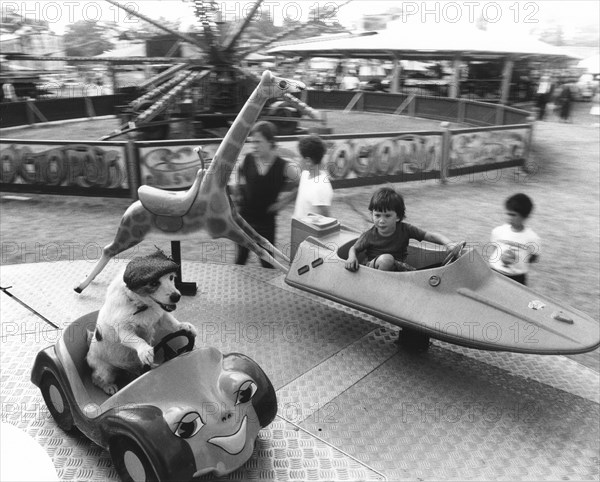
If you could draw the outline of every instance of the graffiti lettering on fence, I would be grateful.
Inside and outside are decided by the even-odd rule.
[[[117,150],[107,150],[101,147],[82,144],[59,146],[34,153],[30,145],[23,145],[19,146],[14,144],[0,150],[0,182],[8,184],[32,184],[52,186],[74,186],[88,188],[127,188],[127,173],[123,154]]]
[[[526,151],[526,136],[516,131],[485,131],[481,132],[475,132],[456,134],[452,136],[452,140],[450,154],[450,167],[454,167],[497,163],[517,159],[522,159]]]
[[[412,173],[439,170],[441,147],[441,136],[423,136],[408,134],[390,138],[376,139],[338,140],[328,141],[329,146],[322,163],[327,166],[331,180],[361,177],[380,176],[404,173]],[[201,164],[190,146],[174,150],[166,148],[145,149],[141,156],[142,183],[162,188],[186,188],[193,182],[195,175]],[[292,161],[299,162],[297,151],[297,141],[282,141],[277,144],[280,155]],[[201,146],[206,167],[211,160],[219,144],[208,144]],[[245,145],[240,160],[251,150]],[[236,171],[231,175],[236,176]]]
[[[361,177],[382,176],[395,174],[425,172],[439,170],[441,151],[441,135],[422,136],[413,134],[408,134],[390,138],[375,139],[371,138],[328,141],[328,149],[323,161],[332,180]],[[202,164],[190,146],[179,148],[142,148],[140,155],[141,162],[140,166],[142,183],[161,188],[172,189],[189,187]],[[280,141],[278,145],[279,155],[299,164],[300,160],[297,151],[297,141]],[[203,144],[202,151],[205,167],[207,167],[218,147],[218,144]],[[242,149],[240,160],[252,149],[247,145]],[[236,183],[237,172],[233,171],[231,182]]]
[[[128,181],[124,149],[111,150],[95,145],[77,144],[52,147],[42,151],[34,152],[38,145],[14,144],[0,150],[0,182],[7,184],[35,184],[39,185],[114,188],[127,188]],[[440,170],[442,150],[442,135],[432,135],[404,134],[395,137],[327,140],[328,149],[323,161],[332,180],[375,177],[406,173],[410,174]],[[507,130],[460,133],[451,136],[449,167],[489,164],[524,158],[527,149],[527,132]],[[141,183],[167,189],[182,189],[190,186],[202,164],[192,146],[174,147],[139,148]],[[283,141],[278,144],[280,155],[298,163],[297,141]],[[218,147],[218,143],[202,144],[204,166],[208,167]],[[242,151],[240,159],[251,149],[247,144]],[[232,172],[232,182],[236,182],[237,171]]]
[[[410,174],[440,170],[442,145],[442,135],[405,134],[388,138],[343,139],[327,141],[328,149],[323,161],[332,180],[386,176],[405,173]],[[526,150],[526,134],[514,131],[458,133],[452,136],[450,155],[450,167],[487,164],[522,158]],[[141,166],[143,183],[163,188],[184,188],[190,186],[201,163],[190,146],[176,149],[164,148],[144,149]],[[294,161],[299,161],[297,154],[297,141],[284,141],[277,143],[280,155]],[[204,144],[202,149],[206,167],[218,148],[218,144]],[[240,160],[251,150],[248,146],[244,146]],[[236,182],[234,170],[232,182]]]
[[[335,180],[340,179],[358,177],[380,176],[405,173],[412,173],[439,170],[441,151],[441,136],[423,136],[411,134],[405,134],[393,138],[381,139],[365,139],[342,141],[338,141],[331,146],[324,161],[327,165],[331,178]]]

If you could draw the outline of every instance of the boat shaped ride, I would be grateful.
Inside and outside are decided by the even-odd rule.
[[[367,313],[398,326],[409,332],[419,332],[424,335],[451,343],[479,349],[538,354],[573,354],[591,351],[600,346],[600,328],[598,322],[575,308],[556,301],[493,271],[478,251],[467,247],[451,262],[444,264],[447,253],[442,247],[430,248],[421,243],[409,245],[407,263],[415,267],[417,271],[401,272],[385,272],[363,266],[356,272],[345,270],[345,263],[349,250],[360,234],[335,219],[311,214],[305,218],[292,220],[292,264],[285,280],[287,284]]]

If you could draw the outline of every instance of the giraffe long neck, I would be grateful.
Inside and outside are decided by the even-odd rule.
[[[223,187],[226,185],[246,140],[261,111],[269,97],[262,92],[260,83],[250,96],[237,116],[217,150],[207,172],[207,177],[214,180],[218,186]]]

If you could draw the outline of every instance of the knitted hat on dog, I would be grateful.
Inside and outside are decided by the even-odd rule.
[[[123,281],[130,290],[135,290],[152,281],[156,280],[167,273],[176,272],[180,266],[176,263],[161,250],[157,250],[156,252],[150,255],[137,257],[133,258],[128,264],[123,275]]]

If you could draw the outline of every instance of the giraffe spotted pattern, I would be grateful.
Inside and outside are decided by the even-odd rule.
[[[288,270],[289,258],[258,233],[232,208],[232,204],[226,191],[226,187],[245,142],[267,100],[300,91],[306,88],[302,82],[277,77],[265,70],[259,83],[242,108],[219,146],[207,171],[199,172],[191,188],[185,193],[178,197],[179,203],[174,202],[172,194],[156,189],[152,190],[152,197],[162,209],[160,215],[145,206],[142,200],[135,201],[125,212],[113,242],[105,247],[101,257],[89,275],[74,289],[78,292],[83,291],[104,268],[111,258],[143,241],[149,235],[155,233],[165,234],[174,240],[198,231],[203,231],[213,238],[227,238],[254,251],[259,257],[285,272]],[[191,205],[180,201],[189,199]],[[139,191],[141,196],[143,185]]]

